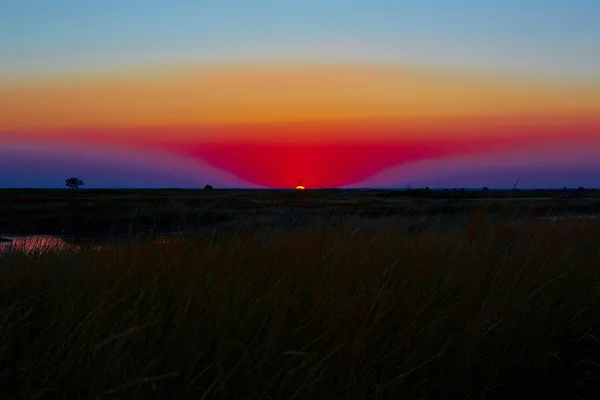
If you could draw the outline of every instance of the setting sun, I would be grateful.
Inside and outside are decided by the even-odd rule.
[[[305,190],[305,187],[301,185],[298,185],[296,188],[296,190]]]

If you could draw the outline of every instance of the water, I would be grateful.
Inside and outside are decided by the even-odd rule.
[[[90,238],[70,239],[66,237],[53,235],[20,235],[0,234],[0,255],[11,249],[22,252],[31,253],[47,250],[74,250],[86,245],[90,245],[97,249],[102,248],[104,244],[119,242],[121,239],[117,237],[109,238]],[[539,217],[540,219],[554,222],[571,219],[582,220],[590,220],[599,219],[600,215],[571,215],[565,216]],[[181,232],[173,232],[160,235],[155,241],[156,245],[164,244],[176,237],[180,237],[186,233]],[[390,220],[380,220],[380,224],[389,224]],[[124,237],[123,240],[128,239]]]
[[[13,250],[25,252],[29,253],[51,249],[65,249],[72,248],[75,246],[69,243],[59,236],[41,235],[1,235],[1,239],[7,239],[7,241],[0,241],[0,253],[13,249]]]
[[[74,250],[86,246],[90,246],[98,250],[108,243],[114,243],[128,239],[125,237],[121,238],[117,237],[107,238],[83,238],[73,239],[61,236],[53,235],[18,235],[2,234],[0,237],[0,255],[11,250],[28,253],[38,252],[48,250]],[[179,232],[173,232],[162,235],[155,240],[156,245],[160,245],[165,243],[183,234]]]

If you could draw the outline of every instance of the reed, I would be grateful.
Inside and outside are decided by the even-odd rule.
[[[308,225],[273,235],[268,228],[208,238],[180,238],[159,242],[144,238],[99,247],[88,246],[71,250],[44,248],[28,253],[15,249],[0,258],[0,387],[9,398],[44,399],[188,398],[201,399],[301,399],[326,397],[351,399],[474,398],[521,398],[529,395],[570,398],[600,387],[600,220],[490,222],[475,214],[467,227],[409,234],[397,224],[367,230],[360,221],[333,227],[323,224]]]

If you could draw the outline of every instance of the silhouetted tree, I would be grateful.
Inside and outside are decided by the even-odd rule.
[[[80,179],[76,177],[72,177],[65,180],[66,184],[66,186],[72,189],[76,189],[84,185],[84,182]]]
[[[489,188],[484,186],[482,189],[482,192],[488,192],[489,190]]]
[[[579,186],[578,189],[579,192],[584,192],[585,190],[586,189],[582,186]]]
[[[213,190],[213,189],[212,185],[207,184],[206,186],[205,184],[204,190]]]

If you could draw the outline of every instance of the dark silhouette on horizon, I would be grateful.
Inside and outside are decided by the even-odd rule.
[[[70,188],[71,189],[78,189],[79,187],[84,185],[84,182],[80,179],[76,177],[72,177],[65,180],[66,186]]]

